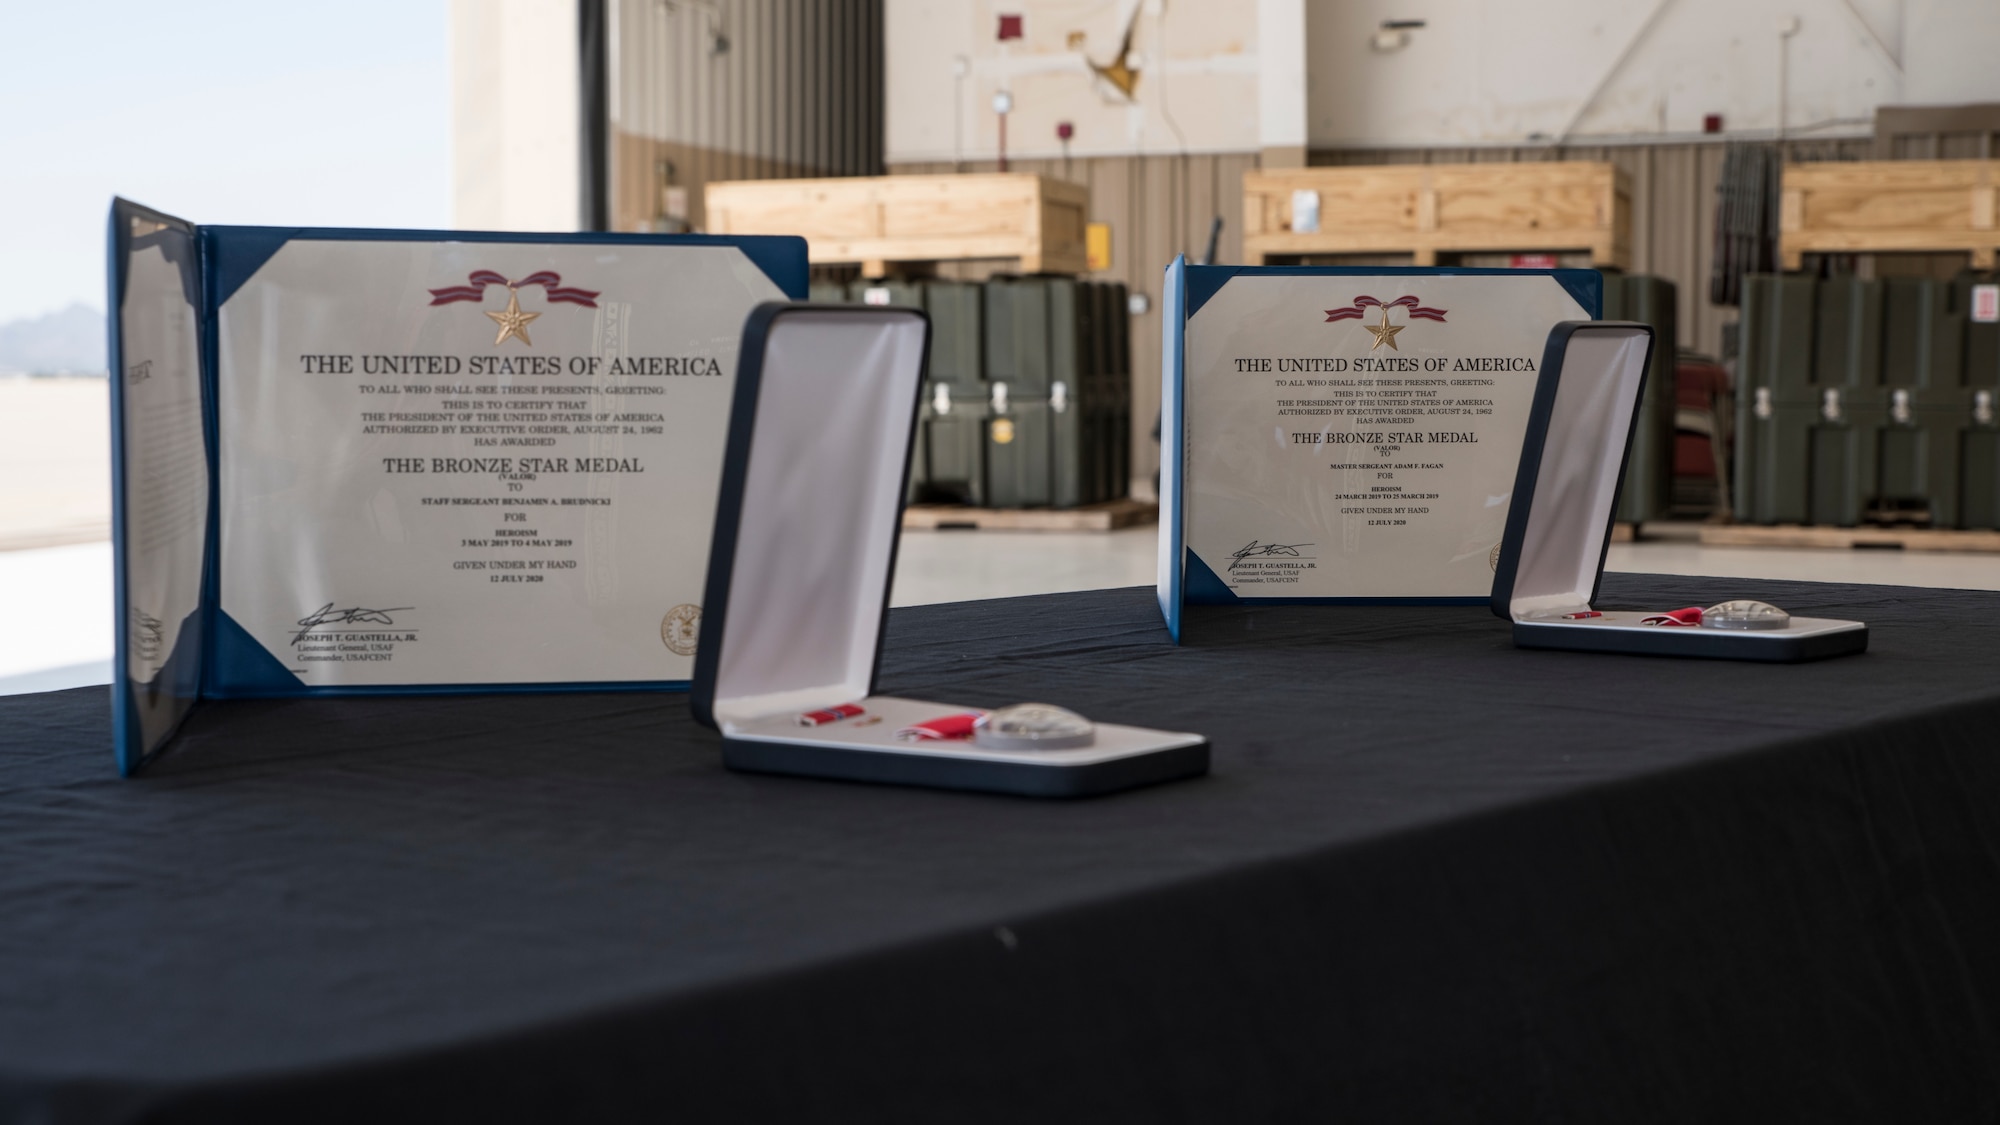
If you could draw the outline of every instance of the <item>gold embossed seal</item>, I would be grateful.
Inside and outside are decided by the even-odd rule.
[[[661,624],[661,636],[664,644],[677,655],[690,656],[695,653],[698,641],[701,611],[699,606],[692,604],[683,604],[673,607],[663,618]]]

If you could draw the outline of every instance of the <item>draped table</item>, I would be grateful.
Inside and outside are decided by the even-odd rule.
[[[1505,622],[1474,609],[1294,607],[1191,609],[1186,644],[1168,643],[1149,589],[1127,589],[900,609],[891,614],[881,691],[985,706],[1044,699],[1104,720],[1205,732],[1215,748],[1212,776],[1096,799],[1060,802],[728,773],[680,694],[506,695],[204,704],[169,754],[136,780],[113,774],[106,688],[0,698],[0,1121],[1102,1121],[1990,1119],[2000,1105],[2000,593],[1611,575],[1604,603],[1666,607],[1756,596],[1798,613],[1869,620],[1869,654],[1794,667],[1513,650]]]

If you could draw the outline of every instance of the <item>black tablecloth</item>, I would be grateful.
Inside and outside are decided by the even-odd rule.
[[[0,1119],[11,1121],[826,1121],[1993,1120],[2000,1111],[2000,594],[1613,575],[1606,602],[1670,606],[1757,595],[1799,612],[1870,620],[1870,653],[1813,665],[1775,666],[1519,651],[1485,610],[1368,608],[1195,611],[1185,647],[1168,644],[1148,589],[922,607],[892,613],[883,691],[981,706],[1044,698],[1110,720],[1206,732],[1215,746],[1213,776],[1105,798],[1061,803],[728,773],[680,695],[515,696],[225,704],[198,711],[180,747],[136,781],[114,777],[104,688],[0,699]]]

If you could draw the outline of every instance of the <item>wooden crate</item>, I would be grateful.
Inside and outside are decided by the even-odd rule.
[[[1740,546],[1784,548],[1895,549],[1916,551],[1993,553],[2000,552],[2000,530],[1914,529],[1862,527],[1850,528],[1792,525],[1761,526],[1753,525],[1707,525],[1700,530],[1700,543],[1705,546]]]
[[[1631,203],[1627,177],[1612,164],[1600,162],[1531,162],[1483,164],[1321,167],[1244,173],[1244,260],[1262,265],[1269,257],[1350,253],[1411,253],[1416,265],[1435,265],[1438,252],[1523,252],[1588,251],[1595,266],[1626,269],[1630,261]],[[1320,229],[1312,234],[1291,230],[1293,192],[1302,190],[1318,192]]]
[[[1089,191],[1083,186],[1026,172],[718,182],[705,186],[707,231],[719,234],[794,234],[806,237],[813,264],[860,264],[865,277],[885,277],[890,262],[1017,258],[1022,272],[1075,274],[1086,271],[1085,233]]]
[[[1975,268],[1993,269],[2000,242],[2000,228],[1996,228],[1996,184],[2000,184],[2000,160],[1905,161],[1793,163],[1784,168],[1781,194],[1780,249],[1784,269],[1800,269],[1804,253],[1967,251]]]
[[[911,505],[905,509],[902,526],[908,530],[1105,531],[1155,522],[1158,512],[1156,504],[1127,498],[1069,509],[993,509],[951,505]]]

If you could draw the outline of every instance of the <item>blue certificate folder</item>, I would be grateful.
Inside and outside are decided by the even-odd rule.
[[[705,569],[707,524],[720,467],[670,447],[677,424],[721,431],[742,315],[701,316],[707,288],[803,299],[807,290],[807,250],[802,238],[594,233],[534,234],[199,226],[121,199],[111,205],[108,245],[115,614],[113,729],[118,768],[128,776],[161,751],[199,700],[360,694],[685,689],[687,675],[628,674],[626,669],[690,669],[700,606],[676,605],[656,629],[657,664],[631,660],[612,675],[591,674],[594,640],[580,624],[580,636],[550,641],[561,620],[521,622],[504,674],[455,676],[436,645],[403,647],[418,665],[371,665],[325,675],[263,630],[223,608],[244,586],[273,586],[270,570],[295,564],[312,583],[339,569],[331,557],[277,562],[322,540],[298,533],[265,555],[260,521],[228,516],[231,510],[275,511],[303,527],[385,517],[384,543],[407,542],[420,511],[390,492],[406,478],[362,479],[359,493],[381,511],[311,511],[309,499],[364,473],[421,472],[441,466],[562,467],[560,487],[573,494],[662,495],[608,492],[620,478],[694,500],[688,517],[663,533],[642,501],[588,510],[617,530],[574,540],[494,541],[494,567],[548,567],[547,576],[495,572],[489,580],[589,586],[591,600],[621,582],[630,590],[663,553],[608,559],[629,540],[656,535],[698,596]],[[508,381],[511,372],[556,372],[606,396],[598,420],[664,419],[664,438],[598,437],[615,426],[539,428],[560,438],[477,439],[508,461],[428,456],[460,449],[426,438],[385,438],[356,420],[414,416],[331,410],[307,419],[306,433],[329,432],[353,452],[352,464],[304,455],[274,468],[245,452],[289,439],[243,424],[265,384],[289,378],[308,393],[330,385],[353,360],[300,355],[287,341],[321,333],[330,309],[363,325],[350,350],[447,371],[476,361],[491,394],[535,392]],[[299,632],[374,629],[384,651],[420,635],[412,622],[391,617],[389,601],[304,605]],[[374,253],[376,261],[417,263],[379,285],[351,286],[349,273],[316,263]],[[520,487],[464,467],[432,491],[468,493]],[[573,560],[514,561],[529,542],[575,544]],[[225,483],[248,479],[267,507],[227,508]],[[476,334],[479,354],[466,360],[409,354],[446,351]],[[450,629],[469,615],[445,607],[422,625]],[[564,496],[537,502],[608,506],[615,501]],[[355,558],[392,553],[376,542],[355,543]],[[670,322],[676,347],[652,346]],[[634,378],[589,380],[608,366]],[[291,270],[283,289],[268,280],[281,265]],[[637,404],[656,413],[611,415]],[[251,468],[229,469],[229,451]],[[655,397],[624,397],[633,385]],[[456,642],[482,656],[485,644]],[[361,393],[346,381],[333,394]],[[268,494],[292,497],[273,509]]]
[[[1165,271],[1163,300],[1160,515],[1157,597],[1170,633],[1179,642],[1183,607],[1192,604],[1485,604],[1491,591],[1466,589],[1440,594],[1408,589],[1348,596],[1287,596],[1237,582],[1232,558],[1247,550],[1258,567],[1321,567],[1320,575],[1353,565],[1353,530],[1347,532],[1348,555],[1331,552],[1314,561],[1306,541],[1338,536],[1338,517],[1324,517],[1321,527],[1275,538],[1240,536],[1222,558],[1203,560],[1190,533],[1191,475],[1257,449],[1265,439],[1325,441],[1331,451],[1335,422],[1320,421],[1320,435],[1283,433],[1316,423],[1283,418],[1255,434],[1229,435],[1242,448],[1223,452],[1204,447],[1200,399],[1190,379],[1190,321],[1209,308],[1209,323],[1222,316],[1236,338],[1260,341],[1234,350],[1258,355],[1219,359],[1211,354],[1196,378],[1254,380],[1283,375],[1283,360],[1314,374],[1339,364],[1375,363],[1422,364],[1426,343],[1440,338],[1447,323],[1463,334],[1467,316],[1527,296],[1519,307],[1533,311],[1505,321],[1514,354],[1540,356],[1546,333],[1560,321],[1601,316],[1602,275],[1587,269],[1528,270],[1440,267],[1198,266],[1179,257]],[[1515,458],[1504,456],[1506,480],[1480,480],[1486,501],[1499,510],[1483,515],[1497,550]],[[1512,378],[1519,417],[1499,420],[1516,451],[1524,431],[1534,378],[1525,365]],[[1327,504],[1333,489],[1307,476],[1282,481],[1295,508]],[[1230,508],[1250,508],[1261,500],[1254,487],[1271,477],[1246,470]],[[1375,551],[1374,566],[1393,565],[1395,545]],[[1478,571],[1487,572],[1484,550],[1458,553],[1479,556]],[[1356,392],[1300,390],[1300,395]],[[1270,367],[1260,367],[1273,353],[1281,358]],[[1449,366],[1452,361],[1439,354],[1430,360]],[[1272,343],[1260,347],[1267,329]]]

